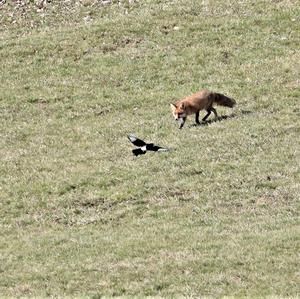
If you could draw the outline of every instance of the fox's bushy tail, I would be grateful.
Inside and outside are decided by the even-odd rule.
[[[215,93],[214,102],[219,105],[229,107],[231,108],[235,106],[236,105],[236,101],[235,100],[224,95],[223,94]]]

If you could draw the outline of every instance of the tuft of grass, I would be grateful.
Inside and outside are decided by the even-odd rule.
[[[296,1],[244,1],[235,3],[223,0],[197,2],[189,0],[159,1],[52,1],[41,7],[40,2],[26,0],[1,4],[0,63],[0,156],[0,295],[11,297],[147,297],[206,297],[296,297],[299,293],[298,275],[299,221],[299,81],[299,8]],[[235,98],[238,104],[233,111],[218,106],[220,121],[211,120],[204,126],[194,126],[192,116],[180,131],[170,114],[169,103],[203,88],[214,90]],[[171,148],[169,153],[150,153],[138,158],[133,157],[126,135],[131,132],[148,141]]]

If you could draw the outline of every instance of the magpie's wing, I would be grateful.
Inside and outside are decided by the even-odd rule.
[[[164,152],[169,150],[169,149],[154,145],[152,142],[151,144],[147,144],[146,149],[150,151],[160,151],[158,152],[164,151]]]
[[[132,152],[135,156],[142,155],[146,153],[146,151],[144,151],[140,148],[136,148],[138,149],[133,149]]]
[[[141,147],[146,145],[146,144],[143,140],[139,139],[133,134],[129,134],[128,137],[129,140],[136,146]]]

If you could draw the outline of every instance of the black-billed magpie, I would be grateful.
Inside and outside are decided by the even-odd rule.
[[[134,145],[138,147],[137,149],[133,149],[132,151],[135,156],[142,155],[146,153],[148,151],[152,151],[165,152],[170,150],[166,148],[165,148],[155,145],[152,143],[147,143],[142,140],[138,138],[133,134],[129,134],[128,137],[128,138]]]

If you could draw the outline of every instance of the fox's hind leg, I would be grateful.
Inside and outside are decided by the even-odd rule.
[[[196,114],[195,118],[196,124],[200,125],[198,124],[200,124],[199,117],[199,111],[197,111]]]
[[[211,111],[211,108],[207,110],[207,113],[202,120],[203,121],[204,121],[208,118],[211,113],[212,109]]]
[[[203,119],[202,120],[204,121],[208,118],[212,111],[217,119],[218,117],[218,115],[216,109],[212,107],[211,106],[208,110],[207,108],[207,113]]]
[[[215,115],[216,118],[218,118],[218,115],[216,109],[212,107],[211,110]]]

